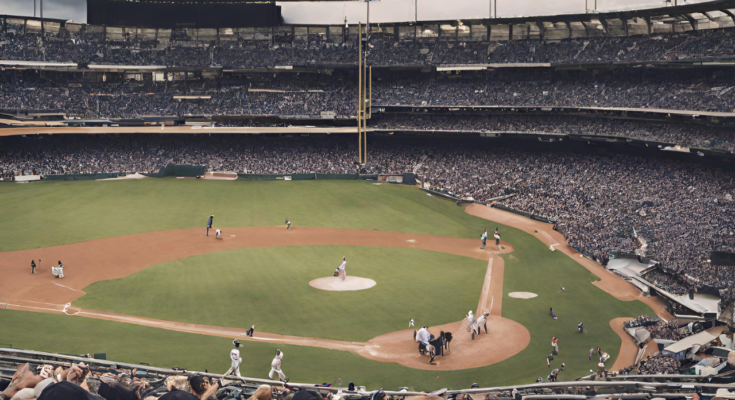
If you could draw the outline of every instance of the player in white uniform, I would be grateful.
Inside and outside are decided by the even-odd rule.
[[[473,331],[473,327],[475,322],[475,318],[473,314],[473,311],[470,310],[467,315],[466,318],[468,322],[468,326],[467,330],[468,332],[472,332]]]
[[[488,315],[490,313],[486,312],[484,313],[474,321],[472,338],[474,341],[474,337],[476,333],[478,335],[480,334],[482,329],[484,328],[486,334],[488,333],[486,324]]]
[[[222,239],[222,231],[220,229],[216,229],[216,239]]]
[[[346,278],[346,257],[343,257],[343,261],[341,265],[337,268],[337,270],[339,273],[339,277],[343,282]]]
[[[271,371],[269,373],[269,378],[274,381],[276,373],[278,376],[280,381],[288,382],[288,380],[285,375],[281,369],[282,361],[284,355],[278,348],[276,351],[276,355],[272,361],[271,367]]]
[[[240,370],[239,372],[239,367],[242,361],[238,348],[240,345],[239,341],[235,340],[233,342],[236,348],[231,350],[230,356],[231,360],[231,367],[225,375],[231,374],[241,378]]]

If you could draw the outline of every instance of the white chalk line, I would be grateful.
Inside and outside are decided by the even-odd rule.
[[[77,291],[77,290],[64,285],[59,284],[55,282],[51,282],[55,285],[68,289],[73,291]]]

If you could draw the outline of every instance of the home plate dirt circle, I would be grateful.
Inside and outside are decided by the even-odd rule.
[[[327,277],[315,279],[309,282],[310,286],[321,290],[332,291],[353,291],[369,289],[375,286],[376,282],[372,279],[350,276],[348,276],[344,281],[336,277]]]
[[[538,295],[534,293],[528,292],[512,292],[507,295],[512,298],[525,299],[529,299],[537,297]]]

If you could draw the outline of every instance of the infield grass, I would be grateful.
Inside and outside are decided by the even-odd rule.
[[[447,254],[414,249],[319,245],[273,248],[250,248],[200,255],[155,266],[121,279],[99,282],[84,288],[85,294],[73,304],[84,308],[159,319],[218,326],[248,328],[254,324],[257,330],[278,334],[355,341],[365,341],[382,334],[407,328],[409,320],[413,318],[420,325],[433,326],[461,320],[468,310],[476,309],[487,268],[487,261]],[[378,285],[367,290],[340,292],[319,290],[308,285],[311,280],[331,275],[343,255],[348,256],[347,272],[349,276],[358,276],[375,280]]]

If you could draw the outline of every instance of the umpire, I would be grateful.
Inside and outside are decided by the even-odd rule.
[[[32,274],[35,274],[35,270],[36,266],[35,261],[34,262],[33,258],[31,262]]]
[[[207,223],[207,233],[206,235],[208,238],[209,234],[209,229],[213,228],[212,227],[213,221],[213,215],[210,215],[210,216]]]

